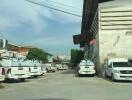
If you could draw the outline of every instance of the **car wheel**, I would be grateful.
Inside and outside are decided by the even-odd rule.
[[[34,78],[37,78],[39,76],[35,75]]]
[[[92,77],[96,76],[94,75],[96,74],[92,74]]]
[[[111,78],[112,82],[115,82],[116,81],[113,74],[112,73]]]
[[[78,73],[78,77],[81,77],[81,74]]]
[[[106,72],[104,74],[105,78],[108,78],[108,76]]]
[[[25,78],[23,78],[21,79],[19,80],[23,82],[25,81]]]

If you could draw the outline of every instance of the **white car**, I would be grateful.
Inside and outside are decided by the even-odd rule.
[[[3,82],[5,79],[5,70],[0,64],[0,82]]]
[[[96,72],[95,69],[94,63],[90,60],[82,60],[78,66],[78,74],[79,76],[84,75],[90,75],[94,76]]]
[[[5,72],[4,71],[5,75],[5,79],[11,80],[12,79],[24,81],[25,79],[30,77],[29,72],[29,68],[28,68],[26,64],[25,66],[25,62],[17,60],[18,59],[12,59],[6,60],[8,59],[4,59],[0,62],[2,66],[3,67]]]
[[[64,64],[63,65],[63,70],[68,70],[68,65]]]
[[[46,65],[44,64],[42,64],[41,71],[42,71],[42,75],[46,75],[47,71],[46,69]]]
[[[128,61],[128,59],[124,58],[113,58],[109,59],[106,59],[104,63],[105,72],[105,76],[108,77],[110,77],[112,81],[121,80],[132,80],[132,66]]]
[[[46,64],[46,68],[47,72],[55,72],[56,70],[56,66],[54,64],[50,63],[46,63],[45,66]]]
[[[56,64],[57,71],[58,70],[63,70],[63,68],[62,64]]]
[[[29,60],[27,61],[29,68],[30,76],[33,77],[37,77],[41,75],[42,75],[41,64],[37,61],[33,61]]]

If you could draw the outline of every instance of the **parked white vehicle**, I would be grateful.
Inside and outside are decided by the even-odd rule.
[[[56,64],[57,71],[58,70],[63,70],[63,68],[62,64]]]
[[[23,81],[27,78],[30,77],[29,74],[29,69],[25,63],[24,61],[20,61],[16,59],[12,59],[6,60],[8,59],[2,59],[4,60],[0,61],[1,64],[4,69],[5,73],[4,71],[5,77],[5,79],[11,79],[9,80],[14,79]]]
[[[63,64],[63,70],[68,70],[68,65],[67,64]]]
[[[44,64],[42,64],[42,69],[41,67],[42,75],[46,75],[47,71],[46,69],[46,65]]]
[[[38,71],[39,75],[43,75],[42,64],[41,62],[37,61],[35,61],[35,66],[37,66]]]
[[[82,60],[78,66],[78,74],[79,76],[84,75],[90,75],[94,76],[96,72],[95,69],[94,63],[90,60]]]
[[[3,82],[5,79],[5,70],[0,63],[0,82]]]
[[[121,80],[132,80],[132,66],[128,61],[128,59],[124,58],[113,58],[109,59],[105,59],[104,64],[105,71],[105,75],[106,77],[110,77],[112,81]]]
[[[47,63],[45,64],[47,72],[55,72],[57,68],[56,67],[53,63]]]
[[[30,76],[33,77],[37,77],[41,75],[42,75],[41,66],[41,64],[37,61],[33,61],[29,60],[27,61],[29,68]]]

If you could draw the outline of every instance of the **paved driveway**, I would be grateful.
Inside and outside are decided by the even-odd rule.
[[[25,82],[4,83],[5,87],[4,89],[0,89],[0,100],[132,100],[132,83],[130,82],[121,82],[113,83],[108,80],[105,80],[101,78],[95,77],[76,77],[73,71],[63,71],[65,72],[50,73],[46,76],[43,76],[39,78],[35,79],[29,79]]]

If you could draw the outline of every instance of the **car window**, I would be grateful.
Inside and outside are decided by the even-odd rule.
[[[94,63],[90,61],[85,61],[87,62],[81,62],[80,65],[83,66],[93,66],[94,64]]]
[[[114,62],[113,65],[113,67],[132,67],[132,65],[130,63],[126,62]]]

